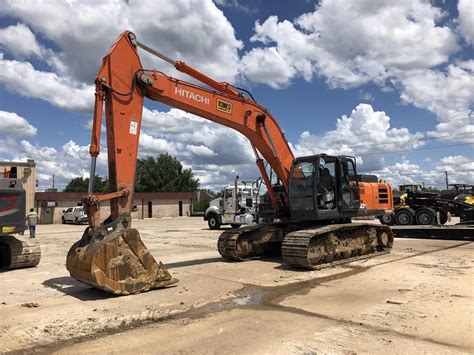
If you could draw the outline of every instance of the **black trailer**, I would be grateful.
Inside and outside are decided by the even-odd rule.
[[[392,226],[390,227],[396,237],[409,238],[436,239],[459,240],[465,240],[474,241],[474,221],[470,223],[462,223],[454,225],[429,225],[397,226]]]

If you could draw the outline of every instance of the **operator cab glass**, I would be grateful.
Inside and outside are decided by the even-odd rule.
[[[291,215],[299,219],[309,220],[322,219],[334,219],[348,217],[357,213],[360,207],[360,203],[357,176],[355,162],[355,158],[342,156],[317,155],[301,158],[297,158],[293,164],[290,176],[290,189],[289,194]]]

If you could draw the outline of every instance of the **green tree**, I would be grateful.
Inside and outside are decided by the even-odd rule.
[[[184,169],[179,161],[170,155],[166,153],[160,155],[156,158],[149,156],[142,158],[137,161],[137,170],[135,191],[140,192],[191,192],[196,191],[199,186],[199,179],[194,178],[193,174],[191,169]]]
[[[82,192],[86,193],[88,190],[89,178],[85,178],[79,177],[81,178],[73,178],[62,191],[67,192]],[[109,192],[108,180],[106,177],[105,179],[100,176],[95,176],[94,181],[94,192],[105,193]]]
[[[205,211],[209,206],[211,201],[219,196],[213,191],[208,189],[204,189],[202,190],[208,192],[210,196],[203,196],[202,194],[200,200],[195,200],[193,203],[193,212],[205,212]]]

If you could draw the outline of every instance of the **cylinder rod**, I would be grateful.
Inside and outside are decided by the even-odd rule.
[[[90,174],[88,188],[88,193],[93,193],[94,185],[95,174],[96,166],[96,161],[97,157],[93,156],[91,158]]]

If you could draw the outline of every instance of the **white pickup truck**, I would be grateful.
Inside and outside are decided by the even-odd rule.
[[[68,210],[63,210],[62,222],[63,224],[70,223],[80,224],[87,223],[88,221],[87,215],[84,210],[82,206],[75,206],[77,207],[73,207],[66,209]]]

